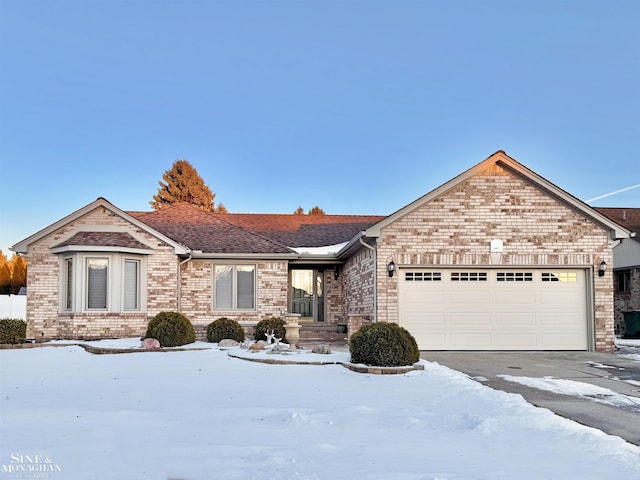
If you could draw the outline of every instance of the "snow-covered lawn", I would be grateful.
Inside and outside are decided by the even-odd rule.
[[[640,470],[640,448],[532,406],[517,395],[496,391],[442,366],[426,362],[424,371],[382,376],[355,373],[341,366],[269,365],[229,357],[227,352],[212,347],[202,351],[148,352],[112,355],[93,355],[74,345],[44,348],[0,351],[0,479],[29,478],[74,479],[264,479],[391,480],[480,479],[573,479],[638,478]],[[344,352],[334,356],[344,361]]]

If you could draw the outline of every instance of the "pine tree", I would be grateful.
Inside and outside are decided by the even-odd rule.
[[[27,260],[24,258],[14,254],[11,259],[9,263],[10,268],[11,272],[11,294],[18,294],[21,287],[26,287],[27,277]]]
[[[321,208],[318,206],[316,206],[314,207],[308,211],[308,215],[325,215],[325,211]]]
[[[303,209],[300,205],[293,213],[296,215],[302,215],[304,214],[304,210]]]
[[[11,289],[11,271],[6,257],[0,249],[0,294],[9,294]]]
[[[171,169],[166,171],[162,176],[163,181],[159,181],[159,187],[158,194],[153,196],[153,200],[150,204],[154,210],[158,210],[168,205],[183,201],[193,204],[206,211],[214,211],[214,200],[215,196],[200,176],[195,168],[186,160],[182,159],[174,162]],[[220,206],[225,211],[219,213],[226,213],[226,207]]]

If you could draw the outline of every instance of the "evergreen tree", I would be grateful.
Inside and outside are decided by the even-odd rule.
[[[21,287],[26,287],[27,279],[27,260],[24,258],[14,254],[11,259],[9,263],[10,268],[11,272],[11,294],[18,294]]]
[[[318,206],[316,206],[314,207],[308,211],[308,215],[325,215],[325,211],[321,208]]]
[[[296,215],[302,215],[304,214],[304,210],[303,209],[300,205],[293,213]]]
[[[187,160],[182,159],[174,162],[170,170],[165,171],[162,178],[163,180],[158,182],[159,186],[158,194],[153,196],[153,200],[150,204],[154,210],[158,210],[168,205],[171,205],[183,201],[193,204],[206,211],[214,211],[214,201],[215,195],[205,183],[196,170]],[[226,213],[226,208],[221,205],[222,212],[218,213]]]
[[[9,264],[5,255],[4,255],[0,249],[0,294],[9,294],[11,289],[11,272]]]

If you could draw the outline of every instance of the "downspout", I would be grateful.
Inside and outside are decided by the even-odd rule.
[[[363,237],[359,237],[359,242],[365,247],[369,249],[373,252],[374,269],[373,273],[374,289],[374,302],[373,323],[377,322],[378,300],[377,270],[377,250],[363,241]]]
[[[181,266],[186,263],[190,261],[192,259],[192,255],[193,254],[189,253],[187,258],[179,263],[178,268],[178,273],[177,278],[178,276],[177,289],[177,311],[182,314],[181,309]]]

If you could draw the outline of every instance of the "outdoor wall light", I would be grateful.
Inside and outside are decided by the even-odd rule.
[[[599,277],[603,277],[605,274],[607,266],[606,262],[603,260],[600,264],[598,271],[598,273]]]
[[[396,266],[392,259],[388,265],[388,273],[389,277],[393,277],[396,267]]]
[[[340,274],[340,270],[339,266],[336,266],[334,269],[334,279],[337,280],[338,280]]]

